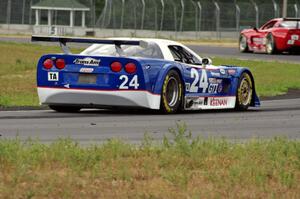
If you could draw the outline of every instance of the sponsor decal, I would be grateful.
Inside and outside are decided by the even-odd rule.
[[[70,84],[65,84],[64,87],[66,88],[70,88]]]
[[[187,98],[186,99],[186,103],[185,108],[187,109],[194,110],[198,109],[202,106],[204,105],[204,98],[202,97],[189,97]]]
[[[223,75],[227,74],[226,73],[225,69],[220,69],[220,73]]]
[[[57,72],[48,72],[48,81],[59,81],[59,73]]]
[[[208,93],[217,93],[218,88],[218,84],[210,84],[208,88]]]
[[[205,97],[204,100],[204,105],[208,105],[208,97]]]
[[[213,83],[213,84],[217,83],[217,79],[215,78],[209,78],[209,83]]]
[[[229,75],[234,75],[236,72],[236,70],[234,69],[229,69],[228,72]]]
[[[293,45],[295,41],[293,40],[288,40],[287,44],[292,45]]]
[[[88,57],[83,59],[78,58],[73,61],[73,63],[78,65],[93,66],[99,66],[99,65],[101,61],[100,59],[96,59]]]
[[[220,73],[216,72],[210,72],[212,76],[216,77],[220,77],[222,75]]]
[[[224,98],[211,98],[210,101],[210,106],[227,106],[228,104],[228,99]]]
[[[92,68],[81,68],[80,71],[82,73],[91,73],[95,70]]]
[[[299,35],[291,35],[291,39],[294,40],[299,40]]]

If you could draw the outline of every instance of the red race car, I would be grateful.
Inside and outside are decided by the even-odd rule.
[[[251,51],[256,52],[265,52],[271,54],[283,52],[287,51],[292,52],[300,52],[300,18],[277,18],[271,20],[258,29],[257,28],[247,29],[241,31],[239,41],[239,48],[240,52],[247,52]]]

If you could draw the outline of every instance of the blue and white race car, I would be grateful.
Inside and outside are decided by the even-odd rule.
[[[259,106],[260,102],[255,90],[253,75],[248,68],[222,65],[218,66],[213,66],[210,59],[200,57],[187,47],[174,41],[158,39],[123,38],[101,39],[48,36],[32,36],[32,41],[59,42],[64,52],[63,54],[49,54],[41,57],[37,66],[37,81],[38,93],[41,104],[48,105],[51,109],[61,112],[69,112],[78,111],[83,108],[102,108],[127,107],[144,108],[160,110],[166,113],[173,113],[184,110],[228,109],[247,110],[249,106]],[[66,44],[70,42],[93,44],[79,54],[72,54]]]

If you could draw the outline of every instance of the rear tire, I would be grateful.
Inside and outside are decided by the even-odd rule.
[[[183,94],[183,87],[182,82],[178,73],[174,70],[170,70],[166,76],[163,83],[161,95],[161,111],[168,114],[175,113],[180,110],[182,102]]]
[[[239,79],[238,87],[236,93],[236,102],[235,109],[240,111],[244,111],[247,110],[251,103],[253,94],[253,82],[249,74],[249,73],[244,72]]]
[[[53,105],[49,105],[49,108],[57,112],[61,112],[70,113],[79,112],[81,108],[80,107],[72,106],[65,106]]]
[[[277,51],[275,42],[274,38],[272,34],[268,34],[267,38],[266,39],[266,53],[269,54],[275,54]]]
[[[249,50],[246,36],[242,34],[241,33],[239,40],[239,51],[243,53],[249,52]]]

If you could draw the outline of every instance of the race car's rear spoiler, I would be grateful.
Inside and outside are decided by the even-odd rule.
[[[300,21],[300,18],[283,18],[284,21]]]
[[[145,42],[140,40],[131,40],[111,39],[107,39],[87,38],[72,37],[52,36],[48,36],[32,35],[31,40],[33,42],[59,42],[60,45],[64,53],[69,54],[71,53],[69,49],[66,45],[66,43],[81,43],[100,44],[108,44],[115,45],[117,53],[121,56],[122,52],[121,45],[145,45]]]

